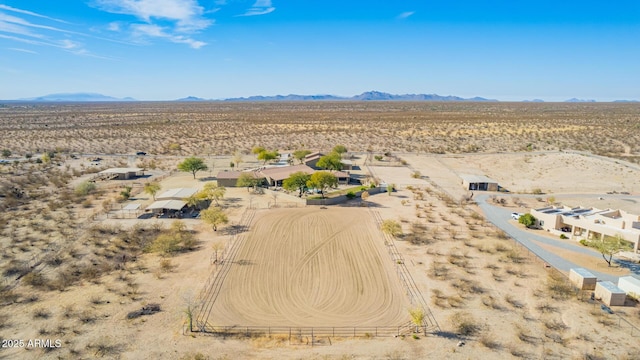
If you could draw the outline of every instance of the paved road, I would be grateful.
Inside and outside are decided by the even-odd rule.
[[[487,220],[504,231],[521,244],[536,254],[546,262],[557,269],[568,272],[572,268],[581,267],[574,263],[542,248],[532,240],[580,253],[593,257],[595,264],[604,262],[600,253],[591,249],[578,244],[574,244],[566,241],[555,240],[520,229],[509,222],[511,209],[491,205],[486,202],[488,195],[482,194],[476,197],[479,206],[486,216]],[[619,276],[606,274],[590,270],[598,279],[611,281],[617,284]],[[640,276],[640,267],[638,264],[617,260],[620,265],[628,267],[635,274]]]

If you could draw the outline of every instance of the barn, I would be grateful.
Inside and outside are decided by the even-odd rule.
[[[467,190],[474,191],[499,191],[499,187],[498,182],[483,175],[459,175],[462,180],[463,187]]]

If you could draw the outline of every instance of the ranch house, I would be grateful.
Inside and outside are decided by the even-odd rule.
[[[601,240],[607,237],[614,237],[619,236],[623,239],[633,244],[633,250],[637,252],[640,250],[640,216],[628,213],[622,210],[587,208],[577,207],[576,208],[552,206],[538,209],[532,209],[530,212],[537,220],[540,227],[550,232],[557,234],[565,233],[575,240],[586,239],[594,239]]]

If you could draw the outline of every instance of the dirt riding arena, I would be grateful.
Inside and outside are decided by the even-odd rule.
[[[397,326],[409,322],[409,304],[393,268],[391,260],[384,251],[384,238],[367,210],[358,208],[305,208],[268,210],[257,212],[254,223],[239,245],[238,252],[232,260],[233,264],[225,278],[208,318],[208,323],[214,326],[336,326]]]

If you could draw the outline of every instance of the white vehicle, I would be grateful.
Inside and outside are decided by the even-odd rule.
[[[510,214],[512,215],[511,216],[514,220],[518,221],[520,217],[524,215],[525,214],[514,212]]]

